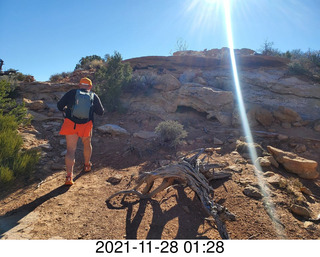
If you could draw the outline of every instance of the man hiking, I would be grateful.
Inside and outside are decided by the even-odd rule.
[[[84,171],[87,172],[91,171],[92,162],[90,161],[92,153],[92,147],[91,142],[94,114],[102,115],[104,113],[104,109],[99,98],[95,93],[91,92],[92,86],[92,81],[88,78],[85,77],[80,80],[79,89],[73,89],[69,91],[58,101],[57,106],[59,110],[65,112],[65,118],[60,131],[60,135],[66,135],[67,152],[65,156],[66,171],[67,173],[65,185],[74,185],[73,176],[73,170],[75,162],[75,155],[78,139],[81,138],[83,145],[84,167]]]

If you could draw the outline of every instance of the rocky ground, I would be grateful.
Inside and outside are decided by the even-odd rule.
[[[106,202],[107,197],[118,191],[132,188],[139,174],[156,169],[162,163],[168,163],[193,150],[204,147],[220,147],[221,151],[214,151],[211,162],[221,165],[217,170],[231,171],[232,176],[227,179],[210,181],[210,185],[214,188],[214,200],[229,209],[236,217],[236,221],[226,221],[226,227],[232,239],[320,239],[320,226],[317,220],[320,213],[320,179],[304,179],[286,171],[283,166],[264,165],[262,177],[267,186],[270,197],[269,205],[274,207],[269,214],[258,190],[257,181],[253,166],[243,151],[237,147],[237,141],[242,139],[241,127],[222,126],[217,120],[210,120],[191,110],[176,114],[176,120],[183,124],[188,133],[186,141],[175,150],[160,146],[154,138],[140,138],[142,130],[152,132],[160,120],[154,117],[137,113],[129,113],[122,115],[106,115],[96,121],[93,140],[93,170],[88,173],[82,173],[82,150],[80,141],[78,146],[75,173],[75,185],[68,187],[63,185],[65,176],[63,153],[65,149],[65,139],[57,134],[62,121],[35,121],[24,135],[26,145],[39,146],[42,150],[41,162],[34,176],[25,186],[1,193],[0,206],[0,230],[2,239],[195,239],[203,238],[216,240],[220,237],[213,218],[207,216],[198,198],[190,188],[182,185],[176,185],[161,192],[151,199],[140,200],[137,196],[118,196]],[[308,126],[287,128],[274,126],[271,133],[262,133],[264,127],[255,127],[254,138],[265,151],[268,145],[296,153],[300,156],[319,162],[320,140],[318,133]],[[106,123],[118,125],[127,130],[130,135],[115,135],[102,133],[97,128]],[[299,212],[294,210],[300,207]]]

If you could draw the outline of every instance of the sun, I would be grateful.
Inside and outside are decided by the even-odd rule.
[[[213,27],[218,26],[221,22],[223,20],[222,16],[223,12],[223,5],[225,0],[191,0],[186,7],[186,12],[184,12],[190,16],[192,22],[191,26],[191,30],[199,32],[199,29],[206,31],[209,29],[212,31],[214,30]]]

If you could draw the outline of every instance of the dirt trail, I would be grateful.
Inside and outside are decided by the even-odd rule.
[[[210,122],[201,118],[199,122],[189,124],[186,128],[189,134],[187,143],[174,150],[170,150],[157,146],[154,142],[132,137],[128,138],[104,136],[95,132],[93,144],[94,150],[93,158],[94,168],[90,173],[81,172],[81,143],[77,152],[75,174],[75,184],[71,187],[63,186],[65,175],[64,170],[52,171],[46,175],[41,183],[37,181],[17,191],[4,195],[0,199],[0,229],[1,239],[197,239],[201,238],[214,239],[220,238],[213,219],[206,216],[198,199],[190,188],[177,185],[158,194],[152,199],[141,200],[134,196],[118,196],[106,203],[108,196],[118,191],[134,187],[136,177],[142,172],[158,168],[160,160],[174,160],[179,153],[184,153],[202,147],[216,146],[213,141],[215,137],[224,142],[220,153],[216,152],[213,156],[214,161],[232,170],[233,174],[231,179],[210,182],[215,191],[215,200],[229,209],[237,217],[236,221],[226,223],[231,239],[276,239],[280,238],[297,239],[320,239],[320,225],[314,221],[307,229],[306,220],[290,213],[290,195],[280,188],[270,186],[271,196],[283,230],[282,235],[278,235],[268,214],[265,209],[262,201],[247,196],[242,192],[246,186],[256,183],[253,166],[234,149],[235,143],[241,132],[236,129],[224,128],[215,121]],[[126,116],[108,117],[108,120],[100,120],[100,124],[109,123],[120,124],[132,132],[140,130],[153,130],[158,121],[154,120],[141,128],[141,121],[145,117],[136,117]],[[40,124],[33,124],[54,147],[52,156],[59,156],[64,149],[58,143],[61,138],[57,138],[45,132]],[[311,190],[314,195],[320,196],[320,179],[311,181],[299,179],[303,184]],[[309,207],[315,215],[320,213],[319,198],[307,197]],[[269,168],[285,178],[293,176],[280,169]],[[319,149],[314,147],[311,157],[318,154]],[[260,137],[262,143],[273,143],[271,138],[265,142]],[[59,157],[53,162],[60,163],[64,160]],[[292,129],[291,133],[300,134]],[[182,120],[187,116],[181,115]]]

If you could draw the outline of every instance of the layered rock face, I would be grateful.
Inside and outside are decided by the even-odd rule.
[[[199,52],[191,51],[179,52],[167,57],[161,56],[153,56],[130,59],[125,61],[130,63],[133,69],[133,75],[138,81],[138,85],[148,89],[143,93],[127,93],[122,98],[123,104],[130,110],[149,113],[165,119],[173,115],[180,106],[192,108],[198,112],[205,113],[208,119],[216,119],[224,125],[236,124],[237,114],[237,101],[227,48]],[[257,55],[247,49],[236,50],[236,56],[242,93],[251,125],[260,124],[264,126],[271,126],[276,120],[286,126],[301,126],[304,119],[315,120],[319,119],[320,99],[320,85],[310,81],[306,81],[287,74],[287,68],[288,60],[284,58]],[[25,102],[28,106],[44,106],[48,112],[54,112],[56,103],[67,90],[78,87],[76,83],[65,83],[61,84],[33,82],[19,85]],[[29,102],[41,100],[45,102]]]
[[[206,113],[208,118],[214,118],[226,125],[230,125],[234,119],[237,108],[237,102],[232,73],[227,49],[215,49],[202,52],[191,51],[177,52],[174,56],[164,57],[151,56],[127,60],[133,68],[134,74],[142,80],[147,80],[148,76],[153,78],[149,85],[151,94],[130,96],[124,100],[128,108],[139,111],[146,111],[163,118],[175,112],[178,106],[190,107],[200,112]],[[282,123],[298,124],[302,119],[317,120],[320,107],[320,85],[288,75],[287,68],[288,60],[284,58],[256,55],[251,51],[243,50],[236,51],[239,77],[242,93],[249,117],[252,124],[260,124],[264,126],[269,126],[276,120]],[[285,121],[283,117],[288,116],[290,111],[297,113],[300,119]],[[285,108],[285,114],[281,114],[284,110],[280,108]]]

